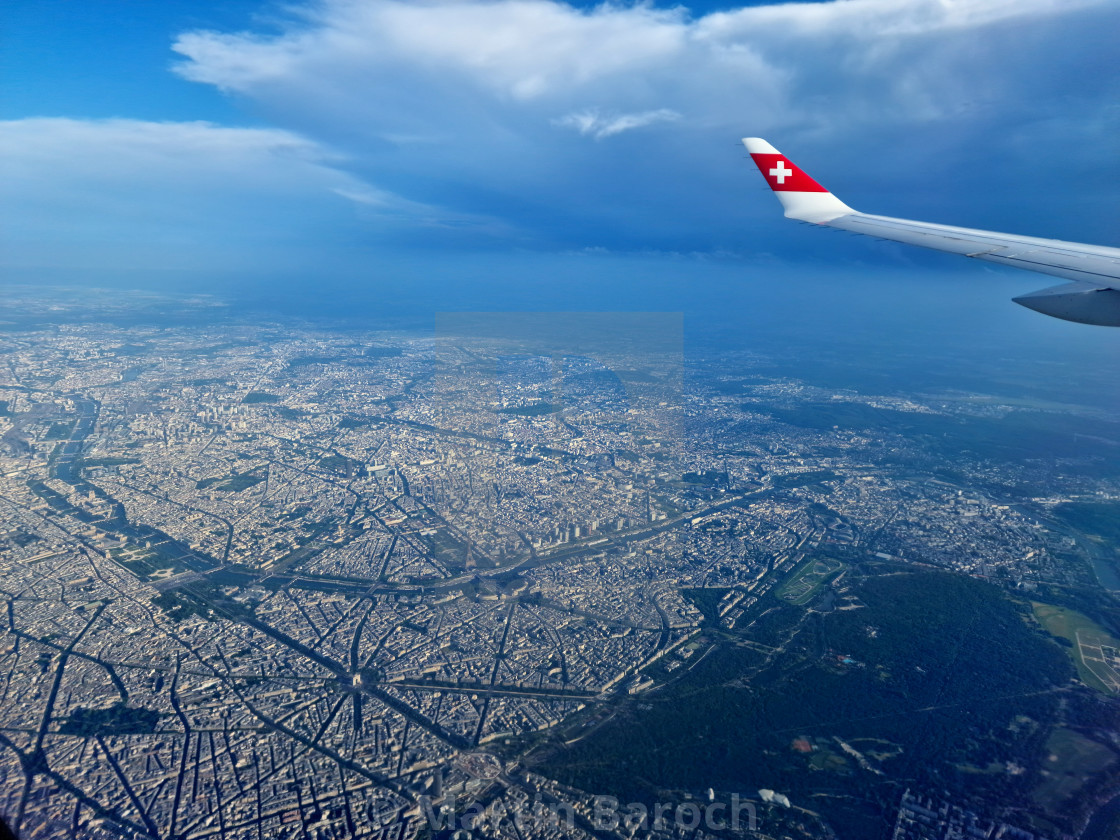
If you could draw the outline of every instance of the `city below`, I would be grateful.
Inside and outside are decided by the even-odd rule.
[[[1120,423],[1102,410],[985,392],[823,387],[748,350],[684,354],[679,316],[643,315],[442,318],[434,332],[333,330],[319,325],[221,319],[206,299],[173,302],[191,316],[159,323],[148,299],[65,308],[29,293],[8,308],[0,341],[0,582],[5,624],[0,649],[0,815],[19,838],[419,838],[842,837],[943,838],[1105,838],[1120,815],[1120,643],[1115,639]]]

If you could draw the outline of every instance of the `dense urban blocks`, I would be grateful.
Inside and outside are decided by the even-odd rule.
[[[681,347],[635,316],[633,333],[595,344],[573,327],[566,335],[359,333],[198,317],[179,327],[121,300],[60,312],[54,300],[28,298],[24,328],[0,335],[0,599],[0,814],[23,836],[256,838],[415,837],[446,830],[520,831],[521,840],[592,837],[591,831],[706,832],[710,836],[885,836],[936,814],[946,830],[966,822],[1053,837],[1074,832],[1118,781],[1116,744],[1120,621],[1110,589],[1119,589],[1111,513],[1120,473],[1092,441],[1120,439],[1120,426],[1094,410],[1004,404],[995,393],[878,391],[877,380],[830,392],[782,361],[719,351],[685,370]]]

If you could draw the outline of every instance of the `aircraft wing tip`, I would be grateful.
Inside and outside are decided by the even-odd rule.
[[[750,154],[780,154],[769,142],[761,138],[754,137],[742,138],[742,142]]]

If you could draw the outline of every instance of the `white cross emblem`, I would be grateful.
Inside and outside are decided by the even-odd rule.
[[[769,173],[776,180],[779,185],[784,185],[785,179],[793,174],[793,169],[786,168],[784,160],[779,160],[776,167],[771,169]]]

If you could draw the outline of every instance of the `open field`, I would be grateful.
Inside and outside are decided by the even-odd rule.
[[[827,557],[809,557],[786,583],[782,585],[776,594],[784,600],[796,605],[805,605],[814,596],[825,583],[843,569],[844,565],[841,561]]]
[[[1120,673],[1117,669],[1120,642],[1111,636],[1101,627],[1083,614],[1061,607],[1035,602],[1031,602],[1035,616],[1048,632],[1069,641],[1072,646],[1070,653],[1080,678],[1087,684],[1105,693],[1115,694],[1120,693]]]
[[[1041,773],[1042,779],[1033,794],[1037,802],[1049,812],[1055,812],[1088,781],[1115,761],[1117,757],[1115,753],[1102,744],[1095,742],[1072,730],[1062,727],[1056,727],[1045,744],[1048,756]]]

